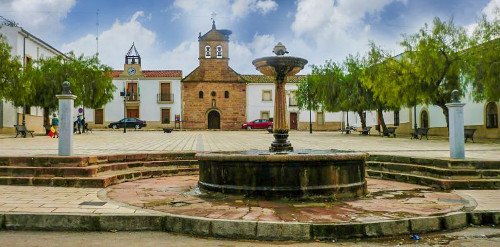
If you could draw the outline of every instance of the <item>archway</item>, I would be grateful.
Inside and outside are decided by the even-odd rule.
[[[208,113],[208,129],[220,129],[220,115],[218,111],[214,110],[213,110]]]

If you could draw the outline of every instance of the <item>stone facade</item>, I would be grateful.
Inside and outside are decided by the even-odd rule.
[[[236,129],[240,129],[242,123],[246,122],[246,82],[239,74],[229,67],[229,57],[228,44],[230,31],[226,30],[217,30],[214,23],[211,30],[204,35],[199,37],[199,66],[182,80],[183,120],[183,128],[192,129],[220,129],[225,130]]]

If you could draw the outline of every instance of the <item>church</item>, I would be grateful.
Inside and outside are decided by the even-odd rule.
[[[183,105],[182,109],[183,123],[183,128],[192,129],[240,129],[242,123],[246,122],[246,81],[236,72],[229,65],[229,48],[228,44],[231,31],[222,29],[217,29],[214,21],[211,30],[205,34],[198,37],[199,45],[199,50],[198,54],[199,66],[185,77],[181,80],[182,88],[182,97]]]

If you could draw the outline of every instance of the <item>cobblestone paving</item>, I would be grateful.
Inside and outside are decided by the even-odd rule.
[[[158,131],[129,131],[125,133],[118,131],[96,131],[92,133],[75,135],[74,148],[76,155],[149,152],[172,151],[236,151],[254,149],[267,150],[273,139],[272,135],[264,131],[175,131],[169,134]],[[448,140],[432,136],[430,140],[412,140],[408,137],[396,138],[383,138],[379,136],[362,136],[357,134],[345,135],[335,132],[315,132],[311,134],[304,132],[292,131],[289,138],[295,149],[344,149],[386,154],[442,158],[449,157]],[[35,138],[13,138],[13,135],[0,135],[0,156],[57,155],[58,140],[43,136],[35,136]],[[481,143],[466,143],[466,158],[496,160],[500,159],[500,144],[488,140]]]

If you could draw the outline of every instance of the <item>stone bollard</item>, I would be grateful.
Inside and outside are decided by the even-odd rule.
[[[63,84],[63,90],[62,94],[56,96],[59,101],[59,115],[60,117],[58,146],[58,156],[69,156],[73,155],[73,121],[74,101],[77,97],[71,93],[69,89],[70,83],[66,81]]]
[[[463,108],[465,104],[460,102],[459,99],[458,90],[453,90],[452,95],[452,102],[445,105],[448,107],[449,123],[449,138],[450,158],[463,159],[465,158],[464,137],[464,123]]]

